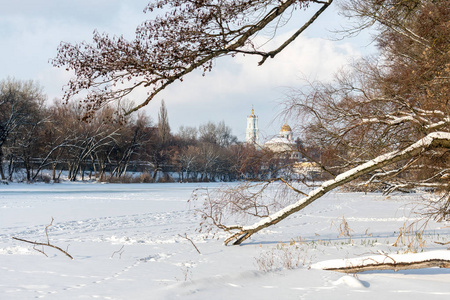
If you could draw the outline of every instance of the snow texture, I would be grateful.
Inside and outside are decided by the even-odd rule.
[[[387,198],[379,194],[330,193],[298,213],[276,225],[260,231],[242,245],[225,247],[223,243],[224,233],[212,238],[196,231],[199,221],[187,201],[198,184],[79,184],[34,185],[16,184],[0,186],[0,299],[227,299],[431,299],[450,299],[450,270],[435,268],[394,272],[390,271],[364,272],[355,277],[309,267],[323,261],[375,255],[380,251],[392,254],[405,252],[405,247],[391,246],[397,237],[395,232],[411,217],[410,206],[426,194],[393,195]],[[431,224],[424,237],[427,241],[427,252],[442,253],[447,247],[433,242],[446,243],[450,237],[449,224]],[[54,249],[44,249],[48,257],[34,250],[32,246],[12,239],[14,237],[37,241],[46,241],[44,230],[52,218],[56,220],[48,230],[50,242],[68,251],[74,258],[74,261]],[[338,237],[338,229],[344,215],[351,230],[352,237]],[[185,234],[200,249],[201,255],[184,236]],[[208,184],[207,188],[216,188],[218,184]]]

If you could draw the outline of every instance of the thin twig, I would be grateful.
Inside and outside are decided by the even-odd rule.
[[[450,241],[445,243],[436,241],[434,243],[441,245],[446,245],[450,244]]]
[[[287,186],[294,191],[304,196],[308,196],[309,195],[295,188],[286,181],[285,179],[281,178],[279,179]]]
[[[34,244],[33,249],[34,250],[41,253],[47,257],[49,256],[42,250],[36,248],[36,244],[35,246]]]
[[[60,251],[73,260],[73,257],[65,251],[59,247],[51,244],[45,243],[35,242],[18,238],[14,237],[12,237],[12,239],[28,243],[35,245],[38,245],[50,247],[56,249]]]
[[[111,258],[113,258],[113,256],[117,253],[119,254],[119,258],[121,258],[121,256],[124,251],[122,251],[124,247],[124,245],[122,245],[122,247],[118,250],[113,252],[113,255],[112,253]]]
[[[34,241],[35,242],[27,240],[14,237],[12,237],[12,239],[28,243],[35,245],[34,247],[33,245],[33,249],[47,256],[48,257],[46,253],[44,251],[36,249],[35,246],[37,245],[50,247],[58,250],[63,253],[71,259],[73,260],[73,257],[66,251],[57,246],[50,244],[48,233],[48,228],[53,225],[54,218],[52,217],[50,224],[45,227],[45,232],[47,240],[47,243],[42,243]]]
[[[199,254],[201,254],[201,253],[197,247],[191,239],[187,237],[187,236],[186,232],[184,236],[183,236],[179,234],[177,234],[181,237],[186,239],[191,242],[191,243]]]
[[[50,224],[45,227],[45,232],[47,240],[47,244],[50,244],[49,240],[48,231],[47,231],[49,227],[53,225],[54,218],[52,216],[52,219],[50,223]]]

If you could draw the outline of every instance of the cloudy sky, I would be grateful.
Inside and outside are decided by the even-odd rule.
[[[190,74],[181,82],[177,82],[158,96],[144,109],[156,121],[161,99],[165,100],[172,129],[175,133],[181,125],[196,126],[211,121],[223,121],[232,128],[233,132],[241,140],[245,140],[246,117],[250,114],[252,106],[259,118],[259,126],[263,140],[277,134],[284,120],[278,116],[282,108],[282,103],[290,87],[301,87],[305,80],[330,80],[336,70],[353,59],[374,51],[368,33],[352,39],[337,40],[331,31],[343,26],[347,21],[337,16],[336,8],[332,7],[310,28],[281,54],[258,68],[256,58],[246,57],[227,58],[217,61],[213,70],[204,77],[199,73]],[[48,60],[56,56],[56,50],[61,41],[74,43],[91,40],[93,30],[133,38],[135,27],[150,16],[141,12],[149,0],[13,0],[0,0],[0,80],[9,77],[21,80],[31,79],[38,81],[48,96],[49,101],[62,96],[62,88],[71,76],[68,72],[52,67]],[[291,19],[292,28],[285,28],[285,36],[296,26],[302,26],[302,18]],[[133,94],[134,101],[138,102],[145,98],[145,92]]]

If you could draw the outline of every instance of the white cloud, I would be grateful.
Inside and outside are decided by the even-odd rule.
[[[350,60],[361,55],[350,44],[332,42],[326,39],[301,37],[273,59],[269,59],[261,67],[257,64],[259,60],[255,57],[243,56],[218,60],[212,72],[203,77],[199,72],[188,75],[183,81],[175,84],[159,95],[156,99],[164,98],[169,111],[169,116],[175,130],[182,124],[193,125],[203,123],[209,120],[223,120],[233,128],[234,133],[243,139],[245,132],[246,117],[250,112],[252,104],[259,115],[261,129],[268,135],[277,133],[280,121],[271,122],[277,115],[281,108],[278,104],[283,99],[286,89],[304,84],[303,79],[327,81],[332,80],[333,74]],[[156,112],[160,102],[156,100],[149,107],[148,111]]]
[[[159,106],[160,99],[165,98],[172,127],[175,131],[180,125],[197,126],[210,120],[217,121],[224,120],[240,138],[244,140],[246,119],[253,104],[259,117],[261,128],[268,136],[277,132],[279,123],[269,124],[280,110],[277,105],[283,97],[286,88],[301,85],[303,78],[322,80],[330,80],[334,72],[350,59],[360,54],[352,44],[302,36],[272,60],[268,59],[263,66],[257,66],[258,58],[250,56],[218,59],[212,72],[203,77],[200,72],[195,72],[185,77],[183,82],[177,82],[164,91],[146,108],[155,119]],[[47,0],[38,4],[33,0],[16,1],[5,4],[6,0],[0,0],[1,6],[7,9],[0,11],[0,56],[1,62],[0,79],[10,76],[20,79],[36,79],[43,85],[50,99],[62,96],[61,86],[68,82],[70,74],[61,69],[53,68],[47,61],[56,56],[56,49],[61,41],[73,42],[90,41],[94,29],[112,34],[124,34],[130,38],[133,34],[136,26],[149,16],[141,13],[148,0],[137,0],[125,2],[117,0],[79,1]],[[146,91],[139,91],[133,95],[136,103],[146,98]],[[290,33],[286,33],[272,42],[278,44]]]

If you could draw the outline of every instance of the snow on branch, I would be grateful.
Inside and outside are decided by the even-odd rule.
[[[380,255],[362,257],[347,259],[340,259],[324,261],[311,265],[311,268],[325,270],[347,273],[353,273],[377,270],[392,270],[396,271],[400,270],[426,268],[435,267],[446,268],[450,268],[450,251],[446,250],[439,250],[420,253],[396,254],[389,254],[383,253]]]
[[[286,218],[292,214],[301,210],[330,191],[349,182],[354,180],[363,175],[393,163],[406,159],[410,159],[422,153],[435,148],[450,148],[450,133],[446,132],[433,132],[403,150],[397,150],[377,157],[345,172],[337,176],[332,180],[326,181],[318,188],[310,192],[308,196],[295,203],[290,205],[250,226],[234,227],[232,229],[240,229],[240,231],[232,235],[224,241],[226,245],[232,241],[234,245],[238,245],[255,233],[265,228],[275,224]]]

